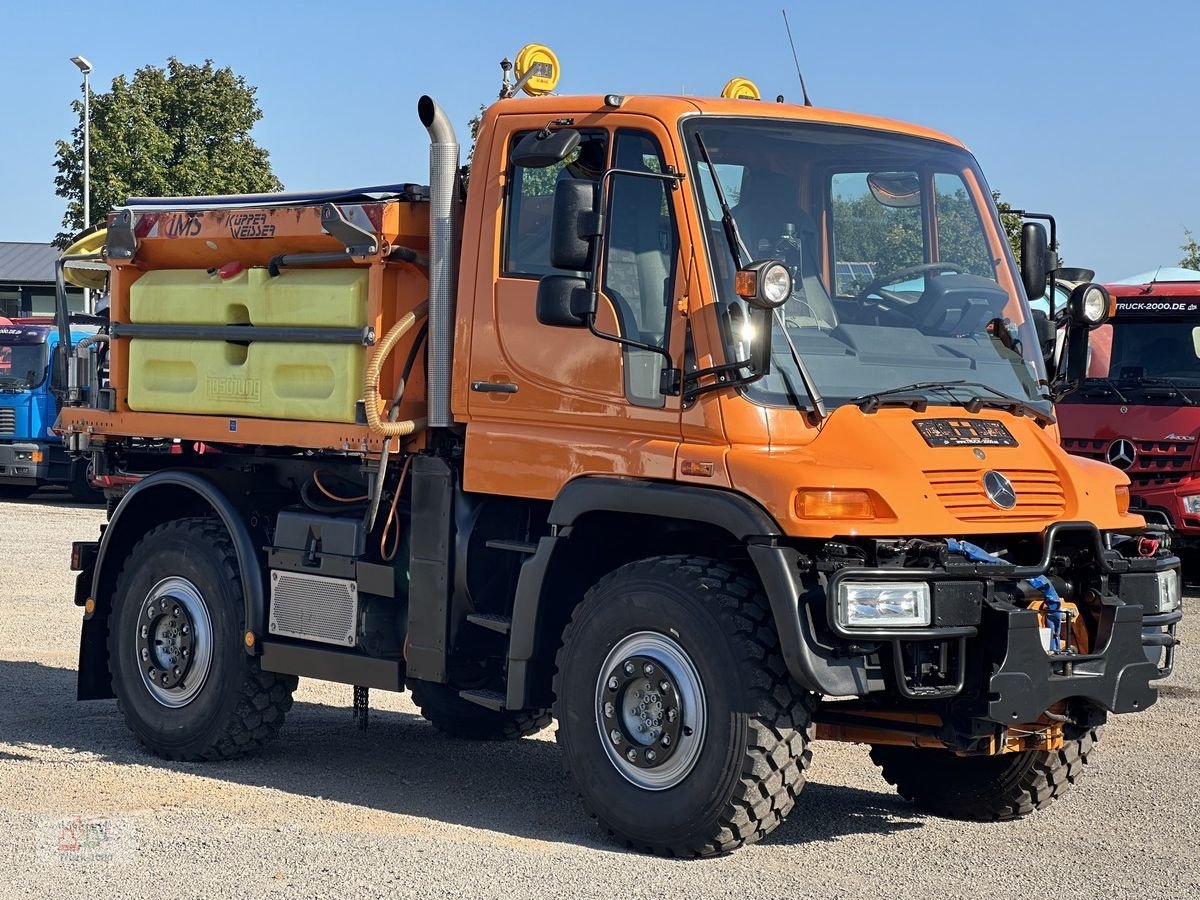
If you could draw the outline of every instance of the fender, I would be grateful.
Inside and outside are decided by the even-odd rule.
[[[793,677],[810,690],[840,695],[857,695],[867,692],[865,671],[859,671],[852,660],[833,660],[814,640],[798,607],[801,593],[797,551],[780,545],[784,532],[765,509],[746,496],[731,491],[674,483],[649,482],[605,477],[585,477],[568,482],[556,498],[548,516],[551,534],[540,539],[535,553],[522,565],[514,601],[508,663],[507,708],[526,708],[531,702],[530,663],[543,648],[538,647],[539,623],[547,595],[546,578],[555,555],[570,538],[574,524],[586,513],[600,511],[669,518],[713,525],[729,533],[732,538],[745,544],[771,605],[785,660]]]
[[[107,622],[111,601],[104,587],[115,582],[115,572],[134,543],[148,530],[147,523],[157,524],[178,517],[161,511],[159,500],[169,493],[173,508],[185,509],[179,502],[180,493],[192,495],[198,507],[206,507],[220,519],[231,539],[238,562],[244,593],[246,630],[261,637],[265,604],[262,567],[243,516],[219,483],[220,479],[207,473],[185,470],[166,470],[151,475],[133,487],[121,501],[101,538],[91,577],[91,595],[98,603],[94,614],[84,620],[80,649],[78,699],[107,699],[112,697],[108,668]],[[245,652],[252,655],[256,653],[260,642],[256,640]]]

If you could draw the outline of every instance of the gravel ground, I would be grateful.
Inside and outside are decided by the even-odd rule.
[[[418,716],[406,696],[374,694],[370,731],[358,733],[351,723],[350,688],[303,681],[281,740],[255,760],[204,765],[167,763],[138,748],[111,701],[76,705],[73,692],[80,612],[72,604],[69,542],[94,538],[104,513],[47,492],[35,502],[0,504],[0,582],[0,834],[0,897],[382,897],[386,896],[871,897],[1043,896],[1172,898],[1200,896],[1200,760],[1194,723],[1200,713],[1200,678],[1186,644],[1160,702],[1145,714],[1118,718],[1106,730],[1096,765],[1066,799],[1028,820],[1002,824],[957,823],[918,815],[889,789],[860,747],[818,742],[809,784],[788,822],[763,843],[711,861],[661,861],[623,851],[586,817],[561,772],[552,732],[505,745],[461,743],[442,738]],[[1194,631],[1200,596],[1192,596],[1184,639]]]

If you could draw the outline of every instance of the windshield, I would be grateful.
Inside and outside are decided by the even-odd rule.
[[[1200,297],[1177,300],[1157,298],[1143,300],[1119,299],[1117,313],[1111,324],[1101,326],[1089,335],[1088,379],[1084,390],[1072,398],[1079,400],[1101,398],[1112,395],[1112,387],[1128,391],[1163,387],[1200,391]],[[1169,392],[1154,390],[1150,394],[1170,399]]]
[[[47,362],[47,348],[44,343],[11,345],[0,344],[0,389],[18,389],[22,390],[35,387],[41,384],[45,377]]]
[[[959,382],[951,397],[939,389],[919,388],[910,392],[940,402],[960,402],[1001,392],[1049,410],[1037,340],[989,194],[969,152],[944,143],[864,129],[771,120],[693,118],[683,127],[698,197],[708,227],[708,246],[730,361],[747,359],[751,340],[745,306],[735,293],[733,255],[721,225],[721,212],[714,177],[719,179],[741,238],[741,261],[782,259],[793,273],[794,293],[780,311],[786,332],[776,324],[772,344],[772,372],[746,389],[760,403],[808,405],[793,347],[830,408],[869,394],[916,383]]]

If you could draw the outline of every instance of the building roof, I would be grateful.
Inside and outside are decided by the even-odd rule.
[[[61,251],[50,243],[16,242],[0,242],[0,283],[43,284],[53,284],[55,279],[55,263]]]

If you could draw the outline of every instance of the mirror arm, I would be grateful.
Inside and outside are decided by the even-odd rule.
[[[587,315],[587,327],[593,336],[616,343],[620,345],[658,354],[663,357],[665,364],[661,385],[671,387],[671,390],[662,390],[662,393],[674,396],[678,395],[680,391],[679,384],[681,380],[678,369],[673,366],[673,360],[668,350],[658,346],[598,330],[595,326],[595,313]],[[593,290],[594,296],[597,291]]]

